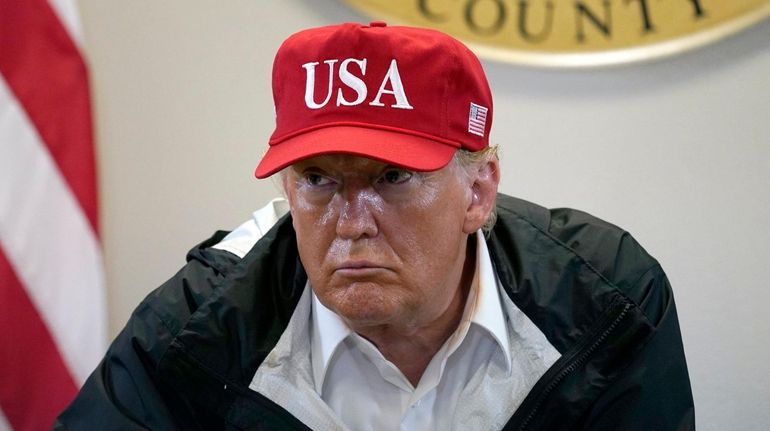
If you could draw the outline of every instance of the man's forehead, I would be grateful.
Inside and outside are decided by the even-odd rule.
[[[349,154],[328,154],[303,159],[291,165],[290,170],[301,172],[311,168],[322,169],[329,169],[341,172],[351,172],[380,171],[389,168],[412,170],[408,168],[393,164],[386,161],[379,160],[364,156]],[[445,168],[443,168],[433,172],[437,172]]]

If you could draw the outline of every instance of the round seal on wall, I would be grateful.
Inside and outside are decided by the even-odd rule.
[[[713,42],[757,23],[770,16],[770,0],[454,0],[344,0],[351,6],[376,19],[385,19],[392,23],[436,28],[462,40],[474,48],[478,54],[488,58],[523,64],[560,67],[578,67],[617,64],[669,56]]]

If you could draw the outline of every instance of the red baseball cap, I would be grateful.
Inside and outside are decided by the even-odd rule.
[[[445,167],[459,147],[474,152],[487,147],[492,120],[492,96],[482,67],[476,56],[461,42],[439,31],[374,22],[369,25],[349,23],[305,30],[290,36],[279,49],[273,64],[273,92],[276,114],[276,127],[269,141],[269,148],[256,169],[256,177],[265,178],[302,159],[327,154],[347,154],[371,158],[415,171],[431,171]]]

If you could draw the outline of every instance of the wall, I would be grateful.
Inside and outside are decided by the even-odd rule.
[[[669,60],[622,67],[576,71],[545,70],[485,62],[496,100],[494,141],[501,145],[503,158],[503,191],[548,206],[575,206],[627,228],[665,266],[675,290],[701,430],[756,430],[770,426],[769,396],[770,318],[765,310],[770,299],[766,278],[769,254],[770,187],[770,22],[730,39]],[[111,332],[116,335],[139,300],[183,264],[185,251],[217,229],[231,229],[278,192],[270,181],[255,181],[251,174],[272,130],[273,116],[269,85],[272,56],[282,40],[295,29],[344,21],[368,21],[333,0],[285,0],[278,2],[235,1],[173,0],[163,2],[80,0],[94,87]]]

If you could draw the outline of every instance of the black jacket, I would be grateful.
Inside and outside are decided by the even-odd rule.
[[[488,239],[488,247],[501,284],[514,303],[536,324],[562,356],[536,384],[506,426],[505,430],[688,430],[694,428],[694,408],[674,301],[669,283],[661,267],[628,233],[582,212],[566,209],[551,210],[500,194],[498,201],[498,221]],[[283,408],[247,387],[256,371],[284,331],[308,279],[298,259],[295,236],[290,220],[286,216],[241,259],[225,251],[209,248],[225,236],[221,231],[191,251],[183,270],[148,296],[139,306],[69,408],[58,418],[55,429],[165,429],[204,430],[227,429],[288,430],[308,428]]]

